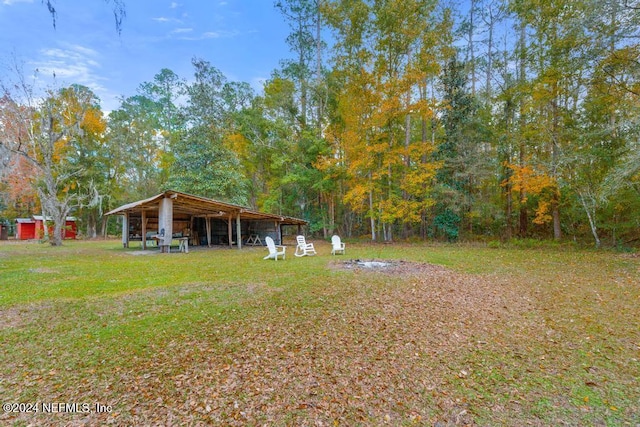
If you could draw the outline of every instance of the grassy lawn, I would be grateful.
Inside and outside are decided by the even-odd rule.
[[[347,256],[330,256],[330,244],[315,240],[318,257],[295,258],[291,241],[286,261],[264,261],[265,248],[192,250],[190,254],[139,254],[139,248],[123,249],[117,241],[100,242],[67,242],[61,249],[33,243],[0,243],[0,393],[3,403],[39,403],[40,413],[0,413],[0,423],[11,425],[437,425],[640,425],[640,258],[632,255],[571,249],[513,249],[478,246],[405,244],[383,245],[347,243]],[[381,271],[345,267],[345,261],[356,259],[402,260]],[[42,403],[78,403],[76,408],[51,405],[42,413]],[[105,405],[98,413],[95,404]]]

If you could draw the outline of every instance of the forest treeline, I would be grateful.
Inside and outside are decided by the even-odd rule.
[[[87,237],[119,230],[112,218],[110,226],[103,214],[114,207],[171,189],[310,220],[309,232],[315,235],[367,236],[376,241],[407,239],[469,240],[525,237],[575,240],[610,246],[635,245],[640,237],[640,0],[470,0],[460,5],[440,0],[279,0],[274,3],[292,29],[286,41],[292,51],[258,93],[247,83],[229,81],[212,63],[202,58],[193,58],[193,76],[179,76],[169,69],[160,69],[152,81],[141,83],[136,94],[122,100],[118,110],[103,114],[98,97],[88,88],[78,85],[48,90],[46,98],[33,96],[33,88],[20,78],[18,84],[4,81],[0,110],[2,174],[2,216],[8,220],[42,211],[56,220],[72,213],[80,219]]]

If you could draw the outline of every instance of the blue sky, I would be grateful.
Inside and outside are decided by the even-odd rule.
[[[125,0],[126,13],[120,37],[116,31],[112,6],[103,0],[53,0],[58,13],[55,30],[46,6],[39,0],[0,0],[0,63],[10,64],[14,55],[24,66],[24,74],[30,76],[34,69],[38,69],[43,83],[50,84],[51,77],[55,73],[57,85],[80,84],[90,87],[101,99],[104,112],[118,108],[118,98],[134,95],[139,84],[151,80],[163,68],[169,68],[181,77],[190,80],[193,73],[191,58],[196,57],[204,59],[223,72],[229,80],[248,82],[258,91],[262,83],[278,67],[281,60],[292,56],[285,41],[289,31],[288,25],[270,0],[183,0],[179,1],[149,0]],[[4,67],[0,73],[0,78],[7,78]]]

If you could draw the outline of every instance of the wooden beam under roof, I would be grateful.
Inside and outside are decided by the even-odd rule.
[[[166,197],[173,199],[173,210],[175,214],[207,218],[226,217],[231,215],[235,217],[238,216],[242,220],[274,220],[278,221],[283,225],[306,225],[308,221],[297,218],[260,212],[252,210],[242,206],[175,191],[169,190],[155,196],[135,202],[126,204],[107,213],[106,215],[123,215],[127,214],[141,215],[144,209],[147,215],[157,212],[161,200]]]

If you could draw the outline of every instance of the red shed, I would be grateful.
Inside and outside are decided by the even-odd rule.
[[[36,221],[31,218],[17,218],[16,221],[16,238],[19,240],[28,240],[36,238]]]
[[[17,239],[22,240],[26,240],[40,238],[44,235],[44,216],[38,215],[31,218],[24,218],[16,219],[17,225]],[[75,239],[77,234],[77,226],[75,217],[67,217],[65,225],[64,238],[67,239]],[[53,228],[51,225],[48,230],[49,234],[53,234]]]

